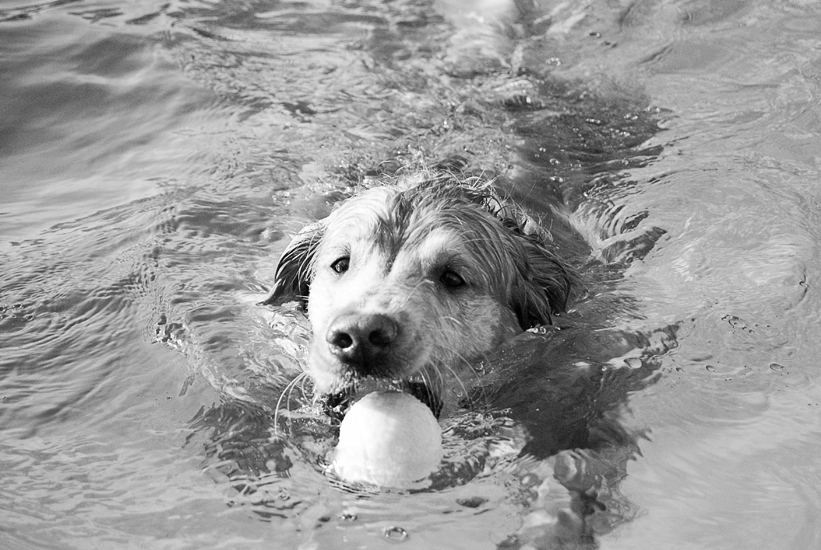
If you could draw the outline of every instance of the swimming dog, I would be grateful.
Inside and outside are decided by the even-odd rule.
[[[296,299],[306,309],[313,333],[308,352],[307,369],[317,393],[325,398],[328,411],[340,415],[360,384],[373,379],[419,397],[438,416],[442,406],[442,381],[445,374],[476,360],[525,329],[552,322],[552,316],[564,310],[577,278],[572,269],[551,249],[551,235],[516,205],[497,196],[489,184],[477,178],[440,174],[419,181],[373,187],[340,203],[328,217],[308,226],[295,237],[279,260],[273,289],[263,304],[277,304]]]

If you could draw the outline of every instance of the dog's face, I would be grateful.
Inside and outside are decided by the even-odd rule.
[[[443,373],[468,364],[525,328],[550,321],[550,314],[563,308],[570,287],[567,271],[538,238],[525,234],[520,223],[501,214],[500,204],[472,187],[428,184],[405,190],[393,187],[376,187],[341,204],[329,217],[301,232],[280,260],[276,286],[267,303],[292,295],[305,299],[313,334],[309,350],[308,371],[320,393],[338,393],[358,380],[373,378],[397,382],[417,380],[431,390]]]
[[[435,205],[400,212],[395,189],[377,188],[344,204],[326,221],[324,234],[317,248],[307,307],[314,334],[309,353],[309,372],[320,391],[334,391],[349,376],[370,376],[395,380],[409,379],[431,363],[456,366],[487,351],[518,330],[515,314],[507,305],[511,282],[501,268],[504,243],[494,243],[481,236],[492,226],[489,218],[477,210],[467,212]]]

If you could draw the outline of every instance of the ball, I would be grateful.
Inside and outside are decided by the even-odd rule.
[[[341,423],[339,439],[331,468],[337,476],[348,482],[369,484],[384,487],[403,488],[423,479],[438,468],[443,455],[441,429],[436,419],[428,407],[410,394],[392,391],[377,391],[368,394],[352,406]]]

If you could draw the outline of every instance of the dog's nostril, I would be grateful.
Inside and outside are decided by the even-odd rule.
[[[371,345],[378,348],[385,348],[392,344],[397,337],[398,329],[397,323],[389,317],[384,315],[376,315],[370,318],[368,326],[368,340]]]
[[[395,331],[386,330],[382,328],[374,330],[369,334],[369,341],[373,346],[382,347],[388,346],[395,338]]]
[[[351,347],[354,343],[353,339],[350,335],[346,333],[341,331],[333,332],[330,339],[329,338],[331,344],[336,347],[340,349],[347,349]]]

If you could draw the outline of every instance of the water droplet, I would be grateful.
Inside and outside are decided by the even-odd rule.
[[[642,362],[640,358],[636,357],[631,357],[626,359],[625,358],[625,362],[628,367],[632,369],[637,369],[641,367],[642,366]]]
[[[531,487],[537,485],[541,480],[536,475],[532,474],[527,474],[522,478],[521,482],[523,486],[527,487]]]
[[[406,540],[410,535],[402,528],[397,526],[392,526],[384,529],[384,536],[389,540],[397,542],[402,542]]]
[[[469,508],[478,508],[482,505],[487,502],[487,499],[480,497],[472,497],[468,498],[462,498],[456,500],[457,504]]]

